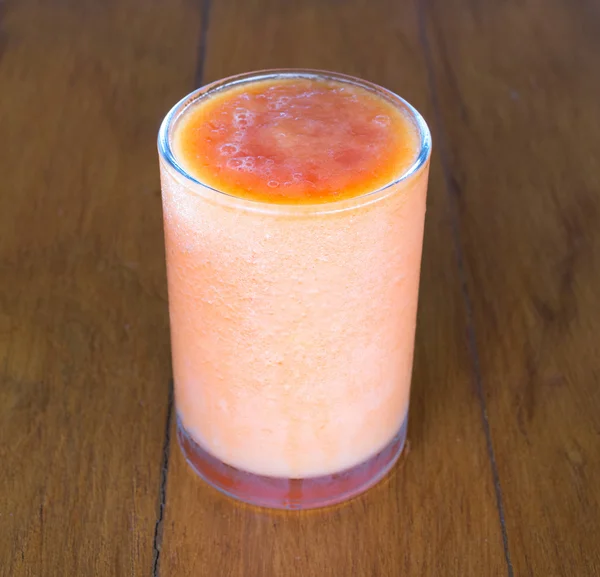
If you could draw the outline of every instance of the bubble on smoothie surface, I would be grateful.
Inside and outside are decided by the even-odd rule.
[[[223,155],[227,156],[231,156],[239,152],[239,146],[235,144],[231,143],[225,143],[221,145],[220,145],[218,149],[221,153]]]
[[[237,157],[227,160],[226,166],[231,169],[239,171],[252,172],[256,169],[256,159],[251,156],[246,156],[244,157]]]
[[[389,116],[380,114],[374,117],[373,122],[381,126],[388,126],[391,124],[391,120]]]

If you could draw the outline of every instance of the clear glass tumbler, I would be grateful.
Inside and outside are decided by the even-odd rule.
[[[169,112],[161,125],[158,141],[163,204],[177,428],[181,449],[192,468],[207,482],[228,495],[254,505],[291,509],[304,509],[334,504],[356,495],[376,483],[390,470],[402,451],[406,435],[431,141],[429,130],[421,115],[400,97],[374,84],[336,73],[302,70],[275,70],[241,75],[213,83],[188,95]],[[408,114],[421,140],[412,165],[384,187],[344,200],[318,204],[284,205],[238,198],[204,184],[185,171],[172,150],[173,135],[188,106],[233,85],[289,77],[325,79],[355,84],[387,100]]]

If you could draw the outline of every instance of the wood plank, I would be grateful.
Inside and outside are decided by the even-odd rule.
[[[200,16],[194,3],[183,0],[159,3],[142,0],[81,0],[43,1],[2,2],[0,78],[0,171],[4,177],[0,202],[0,374],[0,574],[12,577],[23,575],[147,575],[151,572],[170,370],[161,211],[155,139],[159,121],[173,101],[183,95],[192,82]]]
[[[161,574],[205,576],[280,575],[326,576],[369,575],[506,575],[506,568],[495,495],[477,391],[467,348],[465,313],[452,243],[450,218],[438,162],[433,165],[428,210],[410,430],[410,449],[394,475],[365,495],[342,507],[306,513],[280,513],[243,507],[223,497],[195,477],[182,458],[173,431],[161,562]],[[426,69],[419,47],[417,16],[411,6],[388,0],[377,2],[355,0],[346,2],[311,0],[298,3],[269,0],[221,0],[213,2],[208,32],[205,82],[245,70],[284,66],[299,66],[335,69],[371,79],[401,93],[430,117]]]
[[[600,283],[600,108],[600,12],[593,2],[563,0],[506,2],[476,0],[422,1],[441,125],[447,135],[445,164],[461,227],[461,235],[481,369],[504,497],[508,540],[516,575],[589,576],[600,574],[600,339],[600,304],[597,294]]]

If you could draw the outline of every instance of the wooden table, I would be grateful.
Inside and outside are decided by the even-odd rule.
[[[237,576],[591,576],[600,575],[600,6],[591,0],[143,0],[3,0],[0,5],[0,570],[2,576],[85,576],[90,575]],[[172,104],[201,83],[242,71],[283,66],[333,69],[371,79],[400,93],[424,113],[432,128],[435,148],[430,185],[408,451],[393,475],[364,496],[333,510],[288,514],[248,509],[224,498],[195,477],[182,459],[173,434],[170,357],[160,196],[155,139],[159,122]]]

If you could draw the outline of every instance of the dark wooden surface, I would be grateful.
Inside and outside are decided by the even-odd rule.
[[[600,574],[600,121],[600,7],[587,0],[211,0],[5,0],[0,3],[0,487],[0,575],[307,576],[594,576]],[[241,71],[278,66],[324,67],[364,77],[398,91],[421,110],[432,128],[435,149],[430,183],[408,450],[388,480],[347,505],[324,511],[285,514],[253,509],[231,502],[200,482],[185,465],[174,438],[169,388],[170,364],[162,227],[155,136],[161,118],[175,101],[201,83]]]

